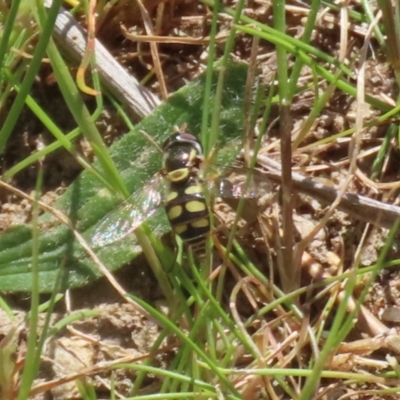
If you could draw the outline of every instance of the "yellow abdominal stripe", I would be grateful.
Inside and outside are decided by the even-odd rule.
[[[172,182],[177,182],[181,181],[185,179],[189,176],[189,169],[187,168],[180,168],[182,169],[177,169],[168,173],[168,179]]]
[[[186,203],[185,206],[186,210],[192,213],[204,211],[206,208],[205,202],[194,200]]]
[[[181,205],[177,205],[172,207],[168,211],[168,218],[171,220],[173,220],[177,218],[182,214],[183,210],[183,209]]]
[[[207,227],[209,226],[209,222],[207,218],[204,218],[197,220],[191,223],[191,226],[194,228],[200,228]]]
[[[180,224],[182,225],[177,225],[173,228],[176,234],[180,235],[186,231],[188,227],[188,225],[186,224]]]
[[[207,218],[203,218],[198,220],[197,220],[190,223],[190,227],[195,228],[204,228],[209,226],[209,222]],[[187,231],[189,227],[189,225],[185,223],[186,224],[180,224],[173,227],[174,230],[176,234],[180,235]]]
[[[203,191],[201,186],[197,185],[194,185],[187,187],[184,192],[189,195],[191,194],[195,194],[202,193]]]
[[[169,202],[173,200],[178,197],[178,192],[174,191],[172,191],[168,194],[167,198],[167,202]]]

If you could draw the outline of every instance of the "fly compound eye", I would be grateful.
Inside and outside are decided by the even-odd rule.
[[[165,141],[162,147],[162,148],[164,152],[168,150],[172,145],[177,143],[179,142],[177,138],[180,134],[179,133],[175,133],[171,135],[165,140]]]
[[[185,143],[191,145],[195,150],[197,154],[201,157],[203,156],[203,150],[200,142],[197,137],[191,134],[186,132],[183,132],[178,134],[177,142],[181,143]]]
[[[167,140],[164,143],[163,147],[162,147],[164,152],[168,151],[172,146],[177,146],[186,144],[191,146],[195,149],[197,154],[202,157],[203,152],[201,144],[197,138],[197,137],[189,133],[183,132],[178,132],[180,133],[175,133],[169,136]]]
[[[198,142],[198,141],[197,137],[189,133],[183,132],[178,134],[179,138],[178,140],[184,142]]]

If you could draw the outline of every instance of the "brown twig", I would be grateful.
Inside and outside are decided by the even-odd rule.
[[[377,226],[389,229],[393,226],[395,220],[400,219],[400,207],[394,205],[371,199],[367,197],[348,193],[344,193],[339,202],[338,209],[347,213],[353,217],[365,222],[369,222]],[[293,185],[294,189],[302,193],[307,194],[326,204],[331,204],[339,195],[339,191],[335,188],[324,185],[296,172],[292,172]],[[258,163],[264,168],[263,172],[267,178],[276,183],[281,183],[282,179],[281,172],[281,165],[277,162],[264,155],[258,155]]]
[[[150,114],[154,107],[160,104],[160,100],[148,89],[139,84],[139,82],[122,67],[101,43],[95,38],[94,45],[94,49],[96,61],[96,66],[103,85],[111,93],[124,105],[125,105],[138,120]],[[53,33],[55,39],[59,46],[71,57],[80,63],[87,47],[87,33],[78,23],[69,12],[62,8],[60,8],[56,21]],[[46,6],[50,7],[51,0],[46,0]]]

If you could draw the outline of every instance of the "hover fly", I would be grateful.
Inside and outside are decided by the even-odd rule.
[[[134,192],[121,206],[104,217],[95,231],[91,241],[95,247],[103,247],[123,238],[138,228],[142,223],[153,215],[159,207],[163,205],[174,233],[180,236],[185,245],[199,258],[204,257],[206,238],[210,232],[210,211],[206,201],[204,185],[207,184],[213,196],[236,198],[247,197],[255,197],[260,195],[260,191],[269,189],[269,184],[260,185],[255,189],[248,189],[244,194],[243,187],[243,182],[237,186],[226,179],[219,177],[206,183],[202,174],[204,158],[201,144],[195,136],[186,132],[178,132],[171,135],[164,143],[162,147],[163,159],[161,172],[157,173],[145,186]]]

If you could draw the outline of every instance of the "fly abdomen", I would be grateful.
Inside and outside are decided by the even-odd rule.
[[[210,215],[204,195],[203,189],[199,177],[199,169],[203,156],[202,148],[200,143],[195,136],[184,132],[173,134],[163,145],[164,154],[163,165],[166,178],[169,182],[170,188],[165,207],[169,221],[174,231],[195,254],[198,258],[203,257],[205,253],[205,239],[210,231]]]
[[[200,241],[204,242],[206,236],[210,230],[210,217],[209,212],[202,188],[196,179],[192,178],[183,184],[177,184],[171,183],[170,193],[167,198],[166,209],[167,215],[173,229],[182,239],[190,247],[192,243]]]

